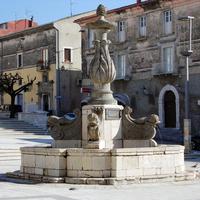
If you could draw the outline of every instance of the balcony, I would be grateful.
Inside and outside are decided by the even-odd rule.
[[[39,60],[36,65],[37,71],[43,72],[46,71],[50,70],[50,65],[49,61],[47,61]]]
[[[163,77],[170,76],[174,77],[178,76],[178,69],[174,67],[170,69],[167,69],[163,67],[161,63],[154,63],[152,66],[152,75],[155,76]]]

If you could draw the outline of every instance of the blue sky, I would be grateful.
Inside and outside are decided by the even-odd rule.
[[[70,1],[72,1],[72,10],[73,14],[76,14],[96,9],[96,8],[99,4],[103,4],[109,9],[115,8],[135,3],[135,0],[0,0],[0,6],[1,10],[0,15],[0,23],[24,18],[31,18],[31,16],[33,16],[35,21],[36,21],[40,24],[48,23],[67,16],[70,16]]]

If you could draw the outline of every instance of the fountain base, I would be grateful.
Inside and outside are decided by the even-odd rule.
[[[22,159],[20,172],[9,174],[9,176],[17,176],[18,178],[22,178],[34,180],[41,182],[61,182],[77,184],[115,184],[119,183],[122,184],[131,183],[163,181],[175,181],[188,179],[192,177],[194,178],[194,174],[189,176],[185,173],[184,160],[184,147],[177,145],[160,145],[162,146],[147,148],[149,147],[141,148],[127,148],[105,149],[94,149],[72,148],[63,149],[53,148],[48,148],[26,147],[21,148]]]

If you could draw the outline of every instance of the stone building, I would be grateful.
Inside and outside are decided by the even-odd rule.
[[[184,107],[184,85],[186,77],[185,68],[185,59],[180,52],[184,43],[188,44],[188,29],[180,30],[180,22],[179,18],[185,16],[194,16],[193,25],[193,53],[189,60],[190,68],[189,67],[190,81],[190,116],[192,124],[192,134],[200,134],[200,91],[198,88],[200,84],[200,36],[199,32],[200,24],[200,0],[150,0],[142,1],[138,0],[137,3],[107,11],[107,19],[116,25],[116,29],[110,32],[109,37],[112,43],[110,48],[110,52],[115,63],[117,74],[112,86],[114,93],[127,93],[130,98],[131,106],[133,109],[133,116],[138,117],[153,113],[157,113],[161,121],[162,137],[166,139],[175,140],[180,142],[183,138],[182,129],[183,131]],[[89,87],[88,74],[88,67],[94,53],[92,41],[95,37],[93,31],[87,28],[86,24],[96,19],[96,15],[86,16],[75,21],[82,27],[83,49],[83,69],[84,75],[83,84],[83,88]]]
[[[88,12],[80,15],[64,18],[54,22],[14,33],[13,33],[0,37],[0,66],[1,72],[15,74],[16,72],[22,77],[24,82],[26,82],[28,76],[30,80],[36,77],[36,80],[30,90],[17,96],[16,100],[16,104],[21,105],[23,112],[31,112],[40,110],[51,111],[55,114],[63,114],[70,111],[79,106],[80,102],[80,90],[79,81],[81,78],[81,37],[80,26],[72,22],[79,17],[85,16],[92,13]],[[1,99],[1,104],[10,104],[10,97],[5,93]],[[23,84],[20,81],[18,84]]]

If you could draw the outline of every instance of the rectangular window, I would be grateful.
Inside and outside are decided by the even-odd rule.
[[[119,21],[118,24],[118,41],[120,42],[124,42],[126,38],[125,25],[125,21]]]
[[[167,10],[169,11],[165,11],[164,14],[164,30],[165,34],[171,34],[172,32],[172,14],[171,10]]]
[[[0,29],[8,29],[8,24],[7,23],[4,23],[0,24]]]
[[[163,62],[164,70],[166,73],[170,73],[173,72],[173,47],[165,47],[167,48],[163,48]]]
[[[117,60],[116,75],[116,79],[121,79],[125,78],[125,74],[126,60],[126,55],[118,55]]]
[[[88,29],[88,48],[93,48],[94,35],[94,31],[90,29]]]
[[[69,48],[64,48],[64,62],[67,63],[71,63],[72,61],[71,49]]]
[[[146,16],[141,16],[139,19],[139,33],[141,37],[147,36],[146,35]]]
[[[24,54],[20,53],[18,54],[17,55],[17,68],[19,68],[23,66],[23,55]]]
[[[43,66],[48,66],[48,48],[45,48],[41,50],[42,62]]]

